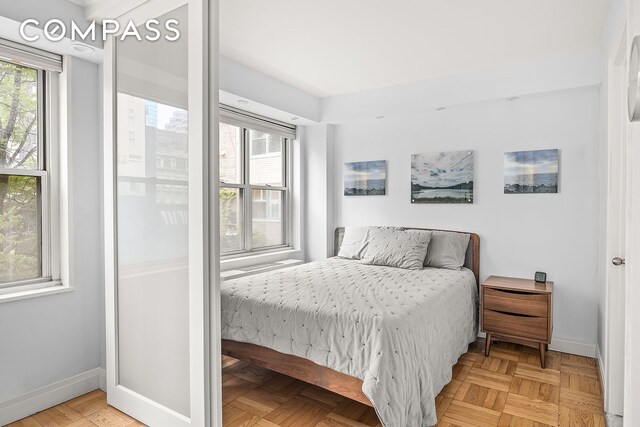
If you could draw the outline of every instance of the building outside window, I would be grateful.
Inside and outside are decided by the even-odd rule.
[[[220,177],[220,215],[221,253],[225,256],[234,256],[272,249],[279,249],[290,246],[289,223],[291,215],[289,211],[290,181],[289,173],[290,139],[277,130],[271,131],[266,126],[262,128],[252,121],[245,123],[240,119],[225,121],[226,116],[222,117],[219,130],[220,150],[219,155]]]

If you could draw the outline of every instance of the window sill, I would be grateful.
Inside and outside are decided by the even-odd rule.
[[[246,269],[244,270],[240,268],[239,269],[227,270],[220,273],[221,280],[224,281],[261,273],[271,271],[278,270],[289,267],[302,264],[305,262],[297,259],[287,259],[287,260],[264,264],[264,266],[258,264],[255,269]]]
[[[260,264],[273,263],[288,260],[303,259],[303,254],[301,250],[291,248],[288,248],[277,251],[251,255],[244,255],[233,258],[225,259],[220,261],[220,268],[222,272],[254,266]]]
[[[8,290],[6,294],[0,294],[0,303],[20,300],[62,293],[73,291],[74,288],[69,286],[63,285],[62,281],[51,281],[53,282],[48,282],[41,287],[36,289],[22,290],[17,289],[12,291]]]

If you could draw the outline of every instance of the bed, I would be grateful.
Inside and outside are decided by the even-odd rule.
[[[223,354],[261,366],[319,386],[375,408],[384,426],[427,426],[436,424],[435,397],[451,379],[451,368],[477,337],[479,257],[479,237],[469,232],[470,238],[464,268],[459,271],[431,268],[412,270],[390,267],[365,265],[357,261],[334,258],[223,282],[221,288]],[[335,235],[335,253],[339,249],[344,229],[338,228]]]

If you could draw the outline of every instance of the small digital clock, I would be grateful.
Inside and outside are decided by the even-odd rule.
[[[535,282],[545,283],[546,281],[547,274],[544,272],[536,272],[534,278]]]

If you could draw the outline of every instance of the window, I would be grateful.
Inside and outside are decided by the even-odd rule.
[[[20,63],[37,64],[38,60],[24,61],[21,56],[34,54],[29,52],[21,52],[12,45],[0,44],[0,85],[0,294],[6,294],[20,287],[19,291],[40,288],[45,284],[59,279],[59,254],[52,254],[51,243],[53,239],[58,240],[58,236],[51,236],[51,228],[52,214],[51,194],[58,191],[55,187],[57,180],[51,177],[51,157],[46,133],[48,85],[50,80],[49,71],[42,68],[20,65]]]
[[[219,154],[220,178],[220,214],[221,254],[228,256],[245,254],[290,246],[289,225],[289,172],[288,167],[289,145],[292,134],[291,128],[287,128],[288,132],[271,131],[268,127],[256,125],[255,122],[244,123],[240,120],[226,120],[223,116],[219,130],[220,149]]]

